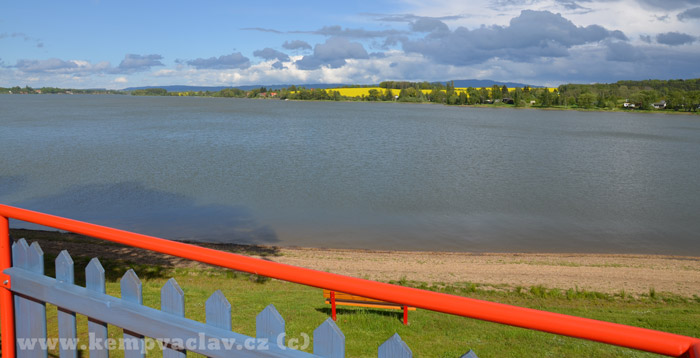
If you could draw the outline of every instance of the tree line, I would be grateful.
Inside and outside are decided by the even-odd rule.
[[[652,110],[659,109],[678,111],[695,112],[700,111],[700,79],[679,80],[620,81],[610,84],[567,84],[554,88],[525,87],[509,88],[505,85],[494,85],[488,88],[475,88],[457,89],[452,82],[442,83],[391,81],[381,82],[378,87],[382,90],[369,89],[367,94],[353,97],[346,97],[333,90],[319,90],[298,88],[280,89],[278,98],[284,99],[313,100],[349,100],[372,101],[429,102],[451,105],[502,105],[518,107],[563,108],[596,109],[607,110],[618,109]]]
[[[21,87],[16,86],[12,87],[0,87],[0,94],[127,94],[123,91],[100,89],[69,89],[53,87],[49,87],[33,88],[29,86]]]
[[[555,88],[524,87],[509,88],[505,85],[496,85],[486,88],[455,88],[454,83],[393,81],[385,81],[376,86],[355,85],[350,88],[370,88],[366,91],[357,91],[357,96],[344,96],[336,89],[322,89],[306,88],[292,85],[286,88],[270,88],[262,87],[246,91],[236,88],[227,88],[217,92],[209,91],[170,92],[162,88],[152,88],[129,91],[131,95],[152,96],[197,96],[239,98],[254,98],[304,100],[429,102],[450,105],[491,105],[521,107],[598,109],[615,109],[622,108],[640,110],[663,109],[667,110],[695,112],[700,111],[700,79],[621,81],[608,84],[565,84]],[[11,88],[0,88],[0,93],[27,94],[47,93],[124,94],[124,91],[63,89],[51,87],[43,87],[37,90],[27,86],[23,88],[16,86]]]

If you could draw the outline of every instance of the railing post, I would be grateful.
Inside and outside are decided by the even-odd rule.
[[[682,357],[685,358],[700,358],[700,341],[692,345],[688,350]]]
[[[11,246],[9,232],[9,221],[7,217],[0,216],[0,310],[0,330],[2,333],[2,357],[15,358],[15,336],[14,313],[13,296],[10,290],[10,277],[4,274],[4,270],[11,267],[12,263],[11,256]]]
[[[336,308],[335,291],[330,290],[330,296],[332,315],[332,320],[335,321],[336,321]]]

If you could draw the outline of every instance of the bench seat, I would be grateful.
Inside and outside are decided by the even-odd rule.
[[[407,317],[407,311],[411,310],[412,311],[417,309],[410,306],[389,302],[369,298],[361,296],[353,295],[341,292],[324,289],[323,292],[326,304],[331,304],[332,312],[332,319],[336,321],[336,305],[340,305],[362,307],[372,308],[393,309],[403,310],[404,316],[404,324],[408,324]]]

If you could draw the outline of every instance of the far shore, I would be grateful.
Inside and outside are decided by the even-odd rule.
[[[485,290],[511,290],[536,286],[564,290],[573,289],[599,292],[614,295],[624,294],[634,296],[647,295],[651,292],[671,294],[689,298],[700,296],[700,257],[656,255],[552,253],[490,253],[358,250],[347,249],[293,248],[268,246],[189,242],[193,244],[220,250],[234,252],[276,262],[356,277],[386,282],[390,281],[432,285],[446,285],[472,283]],[[117,260],[134,263],[160,265],[171,267],[188,267],[201,265],[188,260],[98,240],[75,234],[50,231],[11,229],[12,239],[26,238],[29,243],[37,240],[46,254],[55,255],[63,249],[68,250],[73,257],[83,256]]]

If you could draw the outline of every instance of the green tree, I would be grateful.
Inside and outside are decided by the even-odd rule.
[[[413,87],[406,87],[400,91],[399,97],[399,101],[404,102],[418,102],[422,100],[422,92]]]
[[[480,96],[481,100],[480,103],[486,103],[486,99],[487,101],[490,97],[491,99],[491,94],[487,88],[482,88],[478,91],[480,91]]]
[[[582,108],[591,108],[595,105],[596,96],[589,92],[584,93],[580,94],[576,101],[577,105]]]
[[[493,85],[491,91],[491,99],[495,101],[503,98],[502,94],[501,89],[498,85]]]
[[[387,101],[391,101],[395,100],[393,92],[391,89],[387,89],[384,93],[382,100]]]
[[[366,98],[370,101],[379,101],[381,96],[380,92],[378,90],[374,89],[370,89]]]
[[[437,88],[435,88],[431,91],[430,96],[430,101],[431,101],[435,103],[446,103],[448,99],[445,91],[442,90]]]
[[[541,107],[550,107],[552,104],[552,100],[551,95],[548,89],[544,88],[540,90],[539,97],[539,102]]]
[[[475,104],[479,104],[483,103],[483,102],[480,91],[474,88],[470,87],[468,89],[467,87],[468,99],[468,104],[474,105]]]
[[[675,110],[681,110],[685,108],[686,103],[686,99],[684,93],[677,90],[673,90],[667,95],[666,100],[667,108]]]
[[[466,93],[462,91],[462,92],[459,93],[459,99],[458,104],[460,105],[464,105],[468,104],[468,97]]]
[[[523,98],[522,100],[523,94],[523,93],[521,89],[520,88],[516,88],[513,92],[513,99],[515,107],[522,107],[523,103]]]

